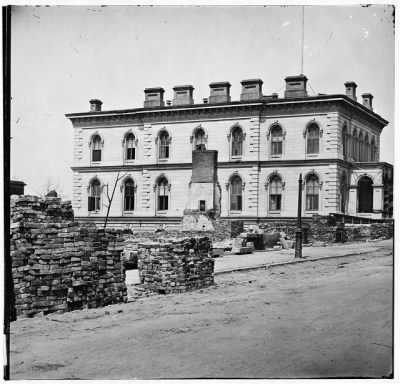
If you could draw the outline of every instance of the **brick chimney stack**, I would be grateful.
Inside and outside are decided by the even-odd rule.
[[[366,107],[371,110],[373,110],[372,102],[373,96],[372,94],[368,93],[364,93],[363,95],[362,93],[363,105]]]
[[[357,85],[355,82],[351,81],[344,83],[345,87],[346,93],[346,97],[347,96],[352,99],[352,100],[357,101],[356,91]]]
[[[263,81],[260,79],[247,79],[249,80],[245,80],[241,81],[242,88],[242,92],[240,96],[240,100],[242,101],[253,100],[257,100],[261,98],[262,98],[262,89]]]
[[[307,84],[308,78],[304,75],[300,74],[302,75],[294,76],[289,76],[285,78],[286,85],[286,89],[284,93],[284,97],[287,98],[303,98],[308,96],[307,91]]]
[[[101,111],[102,101],[98,99],[91,99],[90,102],[90,112],[96,112]]]
[[[156,87],[152,88],[146,88],[144,91],[145,95],[144,108],[160,107],[164,107],[164,99],[163,101],[164,93],[164,89],[160,87]]]
[[[210,90],[209,103],[214,103],[231,102],[230,91],[231,84],[228,82],[215,82],[210,84],[209,83]]]
[[[181,86],[177,86],[173,87],[174,93],[173,105],[192,105],[194,102],[193,97],[193,93],[194,87],[191,85],[179,85]]]

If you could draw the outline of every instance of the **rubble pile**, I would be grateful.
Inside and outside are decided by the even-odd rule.
[[[154,292],[163,294],[174,293],[180,293],[211,286],[214,282],[214,260],[209,256],[209,252],[211,245],[210,239],[206,237],[163,240],[166,242],[142,242],[138,244],[138,267],[141,286],[137,290]]]
[[[17,317],[27,317],[54,312],[60,313],[86,307],[91,308],[126,301],[125,272],[120,259],[123,239],[99,229],[94,225],[73,222],[73,210],[69,201],[61,202],[60,198],[48,197],[43,199],[33,196],[22,196],[11,200],[10,250]]]

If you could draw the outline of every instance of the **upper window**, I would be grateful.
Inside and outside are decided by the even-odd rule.
[[[358,159],[358,142],[356,130],[353,131],[352,142],[352,157],[354,161],[357,161]]]
[[[242,209],[242,181],[240,177],[239,176],[235,176],[231,181],[230,190],[230,209],[236,211],[241,211]]]
[[[194,149],[197,150],[206,150],[206,137],[205,133],[203,129],[198,129],[195,134],[194,139]]]
[[[281,155],[282,153],[283,134],[282,129],[280,126],[274,126],[271,130],[271,155]]]
[[[364,141],[364,161],[369,161],[370,159],[370,153],[369,146],[370,148],[368,134],[365,134]]]
[[[342,149],[343,157],[346,158],[347,156],[348,146],[347,133],[347,129],[346,125],[344,125],[342,131]]]
[[[162,131],[159,136],[159,159],[167,159],[169,158],[170,150],[169,152],[170,138],[168,132],[164,131]]]
[[[281,209],[282,193],[282,182],[280,177],[276,175],[271,178],[269,185],[269,210],[272,211],[280,211]]]
[[[308,127],[307,132],[307,154],[318,154],[319,152],[319,136],[320,132],[319,128],[316,124],[312,124]]]
[[[359,150],[358,151],[359,155],[358,157],[358,161],[363,161],[364,159],[364,142],[362,133],[360,131],[358,138],[358,146]]]
[[[129,133],[125,138],[125,160],[129,161],[130,160],[134,160],[136,157],[136,144],[135,137],[133,133]]]
[[[168,210],[169,204],[169,187],[167,179],[165,177],[161,177],[158,182],[157,185],[157,210],[160,211],[164,211]]]
[[[92,138],[91,147],[92,145],[92,160],[93,162],[97,162],[101,161],[102,157],[102,141],[100,136],[98,135],[94,135]]]
[[[371,140],[370,150],[371,154],[370,155],[371,157],[371,161],[375,162],[376,160],[376,153],[375,140],[373,136]]]
[[[231,153],[232,157],[235,157],[242,156],[243,152],[243,132],[241,128],[240,127],[236,127],[232,132],[232,138]]]
[[[90,184],[89,188],[88,203],[88,211],[99,211],[100,209],[101,188],[100,181],[97,179],[93,179]]]
[[[311,175],[307,178],[306,185],[306,210],[309,211],[317,211],[318,209],[319,193],[319,180],[317,176],[315,175]]]
[[[133,211],[135,207],[135,187],[134,183],[132,179],[127,179],[124,184],[124,211]]]

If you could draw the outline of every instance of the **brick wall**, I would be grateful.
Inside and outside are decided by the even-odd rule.
[[[17,317],[27,317],[54,312],[64,312],[85,307],[92,308],[126,301],[125,271],[121,263],[120,255],[123,239],[112,232],[105,232],[90,224],[82,224],[73,221],[73,212],[70,202],[61,202],[59,198],[48,198],[42,199],[32,196],[23,196],[11,199],[10,253],[12,264],[12,273]]]
[[[174,239],[165,239],[164,242],[143,242],[138,244],[138,266],[141,288],[146,291],[165,294],[172,293],[179,293],[210,286],[214,283],[214,260],[208,254],[212,242],[206,237],[200,237],[198,238]]]

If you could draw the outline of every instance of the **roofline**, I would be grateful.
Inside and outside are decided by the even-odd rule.
[[[170,106],[147,108],[137,108],[113,110],[74,113],[64,114],[69,119],[87,117],[100,117],[126,114],[145,113],[149,112],[153,113],[169,111],[169,112],[178,111],[186,109],[211,109],[223,107],[227,108],[239,106],[251,106],[275,104],[302,104],[312,102],[334,101],[341,100],[380,121],[385,127],[389,122],[382,117],[366,107],[343,94],[333,94],[331,95],[325,95],[311,96],[303,98],[270,98],[266,95],[261,98],[256,100],[236,101],[211,104],[200,104],[200,103],[188,105]]]

